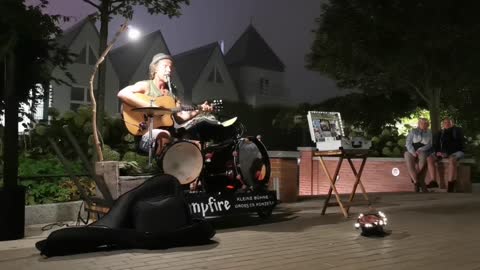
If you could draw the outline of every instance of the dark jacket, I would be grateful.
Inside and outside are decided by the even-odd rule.
[[[433,146],[434,152],[441,152],[450,155],[456,152],[460,151],[464,152],[464,136],[463,131],[460,127],[454,126],[448,129],[443,129],[437,133],[434,137]]]

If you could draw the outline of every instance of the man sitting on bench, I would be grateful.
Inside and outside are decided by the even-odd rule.
[[[428,159],[428,166],[432,168],[432,171],[436,172],[436,162],[441,160],[443,158],[447,158],[448,160],[447,192],[455,192],[455,183],[457,176],[457,162],[464,157],[464,137],[463,130],[459,127],[455,126],[452,119],[448,117],[443,119],[442,124],[443,128],[434,137],[433,146],[434,152]],[[428,185],[429,188],[438,187],[435,175],[432,180]]]

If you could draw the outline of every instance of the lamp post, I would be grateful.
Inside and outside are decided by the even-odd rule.
[[[4,141],[3,152],[4,161],[3,172],[3,187],[0,187],[0,205],[4,206],[0,212],[0,241],[20,239],[24,237],[25,213],[25,188],[18,184],[18,151],[17,147],[18,137],[18,120],[17,122],[19,102],[15,92],[15,71],[16,67],[15,63],[16,57],[14,50],[17,40],[15,33],[0,49],[0,56],[2,60],[4,74],[0,74],[4,79],[5,125],[3,143]]]
[[[93,135],[97,157],[97,161],[103,161],[103,153],[101,148],[101,144],[99,138],[99,134],[97,128],[97,117],[96,110],[97,106],[95,97],[94,92],[93,83],[99,66],[105,59],[105,58],[109,52],[120,35],[128,29],[129,29],[129,38],[136,39],[140,36],[140,32],[134,28],[128,27],[128,18],[121,26],[119,30],[116,33],[114,37],[111,41],[98,59],[96,63],[90,78],[90,87],[89,91],[92,104],[92,109],[93,117],[92,119]]]

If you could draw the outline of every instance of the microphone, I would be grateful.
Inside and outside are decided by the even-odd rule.
[[[169,91],[172,93],[172,89],[171,84],[170,74],[166,74],[165,76],[167,81]]]

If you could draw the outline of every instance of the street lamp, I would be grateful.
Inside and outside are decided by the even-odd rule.
[[[140,31],[132,27],[128,26],[128,18],[121,26],[110,43],[108,44],[106,48],[98,59],[96,63],[93,71],[90,78],[90,87],[89,91],[92,104],[92,111],[93,117],[92,119],[93,135],[98,161],[103,161],[103,155],[97,129],[97,123],[96,106],[97,108],[96,100],[94,94],[93,86],[95,75],[97,72],[99,66],[105,59],[105,58],[109,52],[120,35],[128,29],[128,35],[127,35],[130,39],[137,40],[140,36]]]

